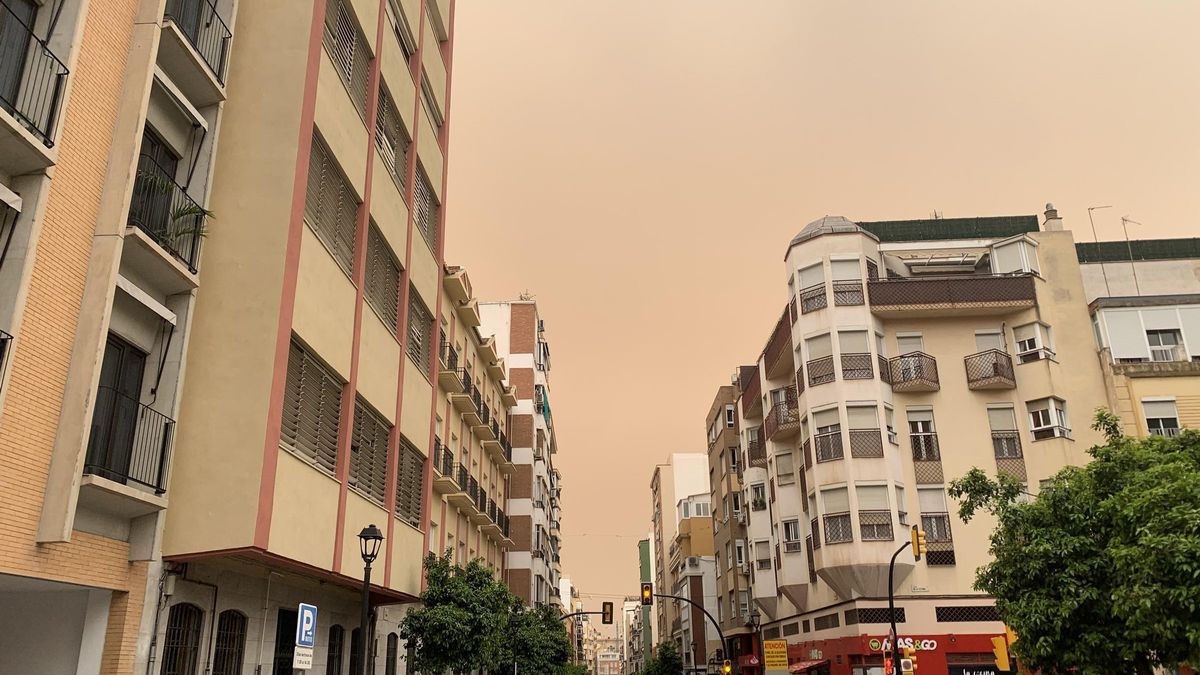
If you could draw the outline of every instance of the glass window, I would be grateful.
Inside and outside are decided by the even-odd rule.
[[[342,670],[343,656],[345,635],[343,626],[335,624],[330,627],[328,635],[326,675],[342,675]]]
[[[802,539],[799,520],[792,519],[783,521],[784,537],[784,542],[791,542],[798,541]]]
[[[187,603],[173,605],[169,611],[162,655],[161,675],[195,675],[198,663],[200,634],[203,621],[203,612],[195,605]]]
[[[1175,400],[1158,400],[1156,401],[1143,401],[1142,403],[1146,418],[1148,432],[1153,435],[1168,436],[1178,435],[1180,428]]]
[[[795,483],[795,471],[792,453],[782,453],[775,456],[776,471],[778,483],[782,485]]]
[[[247,620],[246,615],[236,610],[225,610],[219,614],[213,661],[212,674],[217,675],[239,675],[242,669],[246,636]]]

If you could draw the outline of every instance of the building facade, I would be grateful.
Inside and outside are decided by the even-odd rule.
[[[746,528],[749,506],[745,503],[741,479],[744,469],[740,444],[739,416],[737,410],[740,376],[734,375],[734,384],[719,388],[705,419],[708,442],[708,459],[717,592],[717,615],[727,642],[731,660],[736,660],[742,655],[751,654],[753,649],[752,631],[749,626],[750,572]]]
[[[641,602],[639,597],[627,597],[621,605],[621,616],[620,633],[622,648],[623,673],[627,675],[641,672],[645,663],[645,647],[643,639],[643,614]]]
[[[786,639],[799,669],[845,674],[866,672],[883,664],[878,640],[887,632],[888,561],[914,524],[925,530],[930,550],[918,565],[907,555],[896,562],[899,633],[929,640],[931,654],[922,656],[922,668],[992,667],[987,637],[1003,632],[990,599],[973,590],[974,570],[985,561],[990,520],[956,521],[944,485],[975,465],[1015,476],[1035,495],[1040,482],[1063,466],[1087,461],[1086,449],[1101,439],[1086,424],[1092,410],[1106,404],[1101,366],[1087,350],[1058,349],[1058,341],[1086,334],[1091,326],[1075,244],[1051,206],[1042,224],[1036,216],[858,223],[830,216],[806,226],[787,246],[785,265],[789,300],[755,365],[741,370],[743,385],[739,403],[754,601],[762,613],[763,637]],[[756,672],[744,656],[742,672]]]
[[[667,463],[656,466],[651,478],[652,516],[651,546],[653,582],[656,593],[676,587],[671,562],[671,549],[678,533],[678,520],[675,514],[679,497],[707,492],[707,457],[700,453],[672,453]],[[678,611],[674,602],[664,602],[656,599],[654,603],[654,644],[673,638],[679,621]]]
[[[720,645],[716,629],[706,617],[705,611],[715,617],[717,612],[716,571],[710,497],[706,492],[680,498],[676,504],[675,515],[677,521],[675,538],[671,545],[669,562],[673,584],[670,588],[670,594],[689,600],[696,605],[680,601],[662,600],[675,604],[671,635],[686,668],[704,667],[713,653]]]
[[[213,171],[238,40],[234,39],[235,2],[106,0],[53,2],[3,0],[0,9],[0,309],[0,543],[0,672],[124,673],[144,669],[152,654],[155,608],[162,584],[161,550],[164,513],[173,495],[168,483],[200,273],[201,244],[219,219],[210,214]]]
[[[642,646],[641,650],[644,655],[653,654],[656,647],[660,640],[658,632],[657,618],[651,606],[641,605]],[[639,580],[643,583],[653,583],[657,575],[654,565],[654,553],[653,548],[654,534],[650,533],[647,539],[638,540],[639,574]]]
[[[551,358],[544,322],[533,300],[520,300],[511,302],[481,303],[478,308],[485,332],[496,335],[497,354],[505,360],[517,401],[511,412],[510,429],[511,459],[516,468],[510,479],[508,518],[513,545],[507,553],[507,581],[513,592],[528,604],[558,602],[561,573],[561,476],[554,463],[558,440],[553,421],[550,399]]]

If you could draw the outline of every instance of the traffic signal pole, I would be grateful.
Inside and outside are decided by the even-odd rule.
[[[716,620],[702,605],[695,602],[688,598],[684,597],[657,593],[653,593],[654,597],[667,598],[685,602],[701,610],[713,625],[716,629],[720,638],[723,653],[722,658],[729,659],[731,654],[723,632],[719,624]]]
[[[912,545],[912,541],[907,541],[895,551],[891,558],[889,566],[888,587],[890,630],[892,661],[892,670],[894,674],[900,667],[900,651],[898,645],[898,641],[894,591],[894,569],[897,558],[904,550]]]

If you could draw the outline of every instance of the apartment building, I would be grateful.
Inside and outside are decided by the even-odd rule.
[[[641,635],[642,639],[641,650],[643,654],[653,654],[656,647],[660,640],[656,615],[652,615],[651,607],[642,605],[640,611],[640,624],[642,628]],[[650,532],[647,538],[638,541],[639,579],[641,583],[653,583],[656,577],[655,560],[651,544],[654,534]]]
[[[497,353],[507,363],[510,384],[515,387],[516,405],[511,409],[510,429],[511,457],[516,469],[510,478],[508,518],[513,545],[507,553],[507,581],[511,591],[528,604],[560,603],[561,555],[561,502],[562,478],[553,461],[558,449],[558,435],[553,421],[550,391],[551,358],[544,321],[534,300],[482,303],[478,305],[484,332],[495,335]]]
[[[479,558],[502,579],[505,566],[505,553],[513,544],[506,515],[508,478],[515,470],[508,433],[510,409],[517,403],[515,388],[506,384],[505,360],[497,354],[495,336],[481,334],[477,302],[465,269],[448,266],[444,272],[438,367],[439,398],[434,423],[437,432],[432,443],[434,504],[429,526],[430,549],[439,554],[449,551],[460,566]]]
[[[623,668],[621,672],[625,675],[640,673],[644,667],[646,654],[643,636],[643,609],[639,597],[631,596],[625,599],[621,607],[620,638],[621,636]]]
[[[1138,436],[1156,435],[1175,436],[1181,428],[1200,428],[1200,239],[1145,240],[1076,244],[1109,400],[1109,408],[1120,416],[1125,433]]]
[[[675,514],[678,501],[681,497],[707,492],[707,457],[701,453],[672,453],[665,464],[656,465],[651,479],[652,515],[652,581],[656,592],[661,593],[666,589],[673,589],[676,583],[671,562],[671,549],[678,533],[678,520]],[[675,603],[656,600],[654,604],[654,628],[653,637],[655,645],[673,637],[680,617]]]
[[[888,561],[916,524],[926,532],[930,552],[917,564],[906,554],[896,561],[896,619],[901,635],[922,637],[932,646],[921,662],[922,671],[946,672],[948,668],[992,667],[989,637],[1003,630],[990,599],[973,590],[974,571],[985,561],[991,520],[978,518],[965,526],[955,518],[944,485],[975,466],[1014,475],[1036,495],[1039,483],[1064,465],[1087,462],[1086,449],[1100,440],[1087,424],[1093,409],[1106,404],[1101,366],[1088,350],[1059,349],[1059,343],[1087,333],[1091,325],[1075,244],[1052,206],[1041,223],[1033,216],[855,223],[841,217],[826,217],[805,226],[786,248],[785,267],[789,299],[754,366],[742,369],[740,413],[754,600],[762,612],[763,637],[787,639],[794,670],[849,674],[882,667],[879,640],[888,632]],[[743,672],[759,672],[742,656]]]
[[[144,669],[150,650],[154,603],[159,589],[162,519],[172,495],[167,488],[187,349],[200,279],[200,252],[209,230],[221,230],[226,221],[207,211],[232,57],[236,3],[231,0],[90,0],[0,0],[0,476],[0,673],[123,673]]]
[[[593,671],[597,675],[621,675],[622,666],[621,653],[617,648],[610,646],[600,651],[596,654]]]
[[[242,3],[229,63],[221,152],[216,162],[210,209],[217,214],[202,257],[206,282],[191,319],[186,380],[173,453],[163,551],[169,574],[149,606],[156,607],[153,660],[161,672],[189,672],[199,663],[221,663],[219,672],[291,672],[298,602],[318,606],[314,670],[339,674],[358,667],[358,646],[367,641],[371,671],[398,672],[402,659],[397,622],[422,588],[421,555],[450,541],[501,565],[490,500],[504,496],[496,450],[482,443],[505,427],[504,415],[483,425],[481,405],[503,410],[499,379],[482,337],[469,331],[479,318],[451,301],[469,285],[443,264],[443,215],[452,23],[451,0],[329,0],[313,3]],[[467,504],[456,489],[433,492],[434,464],[443,458],[441,439],[488,498],[486,521],[482,500]],[[465,395],[475,409],[467,411],[449,383],[443,390],[439,352],[443,318],[448,340],[479,379]],[[369,635],[359,632],[360,589],[365,570],[359,533],[373,524],[384,536],[372,566],[370,601],[375,610]]]
[[[737,401],[739,394],[740,373],[732,377],[735,384],[719,387],[705,418],[708,444],[708,459],[714,550],[716,562],[717,616],[727,641],[731,660],[753,652],[753,640],[749,620],[750,574],[746,527],[749,506],[745,503],[741,480],[743,469]]]
[[[680,601],[662,600],[675,604],[671,635],[686,668],[703,667],[720,646],[719,634],[703,611],[717,617],[716,563],[713,534],[710,495],[706,492],[685,497],[677,501],[675,512],[677,522],[675,538],[670,547],[670,566],[673,583],[668,593],[691,601],[700,607]]]

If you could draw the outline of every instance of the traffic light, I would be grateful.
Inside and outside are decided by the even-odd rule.
[[[903,673],[914,673],[917,669],[917,651],[915,648],[907,647],[901,650],[900,668]]]
[[[602,624],[613,624],[613,602],[602,602]]]
[[[885,675],[893,675],[893,659],[890,657],[885,657],[884,662],[884,671]]]
[[[725,675],[728,675],[732,673],[732,661],[727,659],[723,661],[722,670],[721,672]]]
[[[912,549],[915,561],[920,561],[922,555],[927,551],[926,536],[924,532],[920,530],[918,525],[913,525],[911,530],[912,544]]]
[[[641,604],[644,606],[651,606],[653,603],[653,584],[649,582],[645,582],[641,584]]]
[[[997,636],[991,638],[992,645],[998,671],[1010,671],[1011,667],[1008,650],[1008,642],[1005,636]]]

